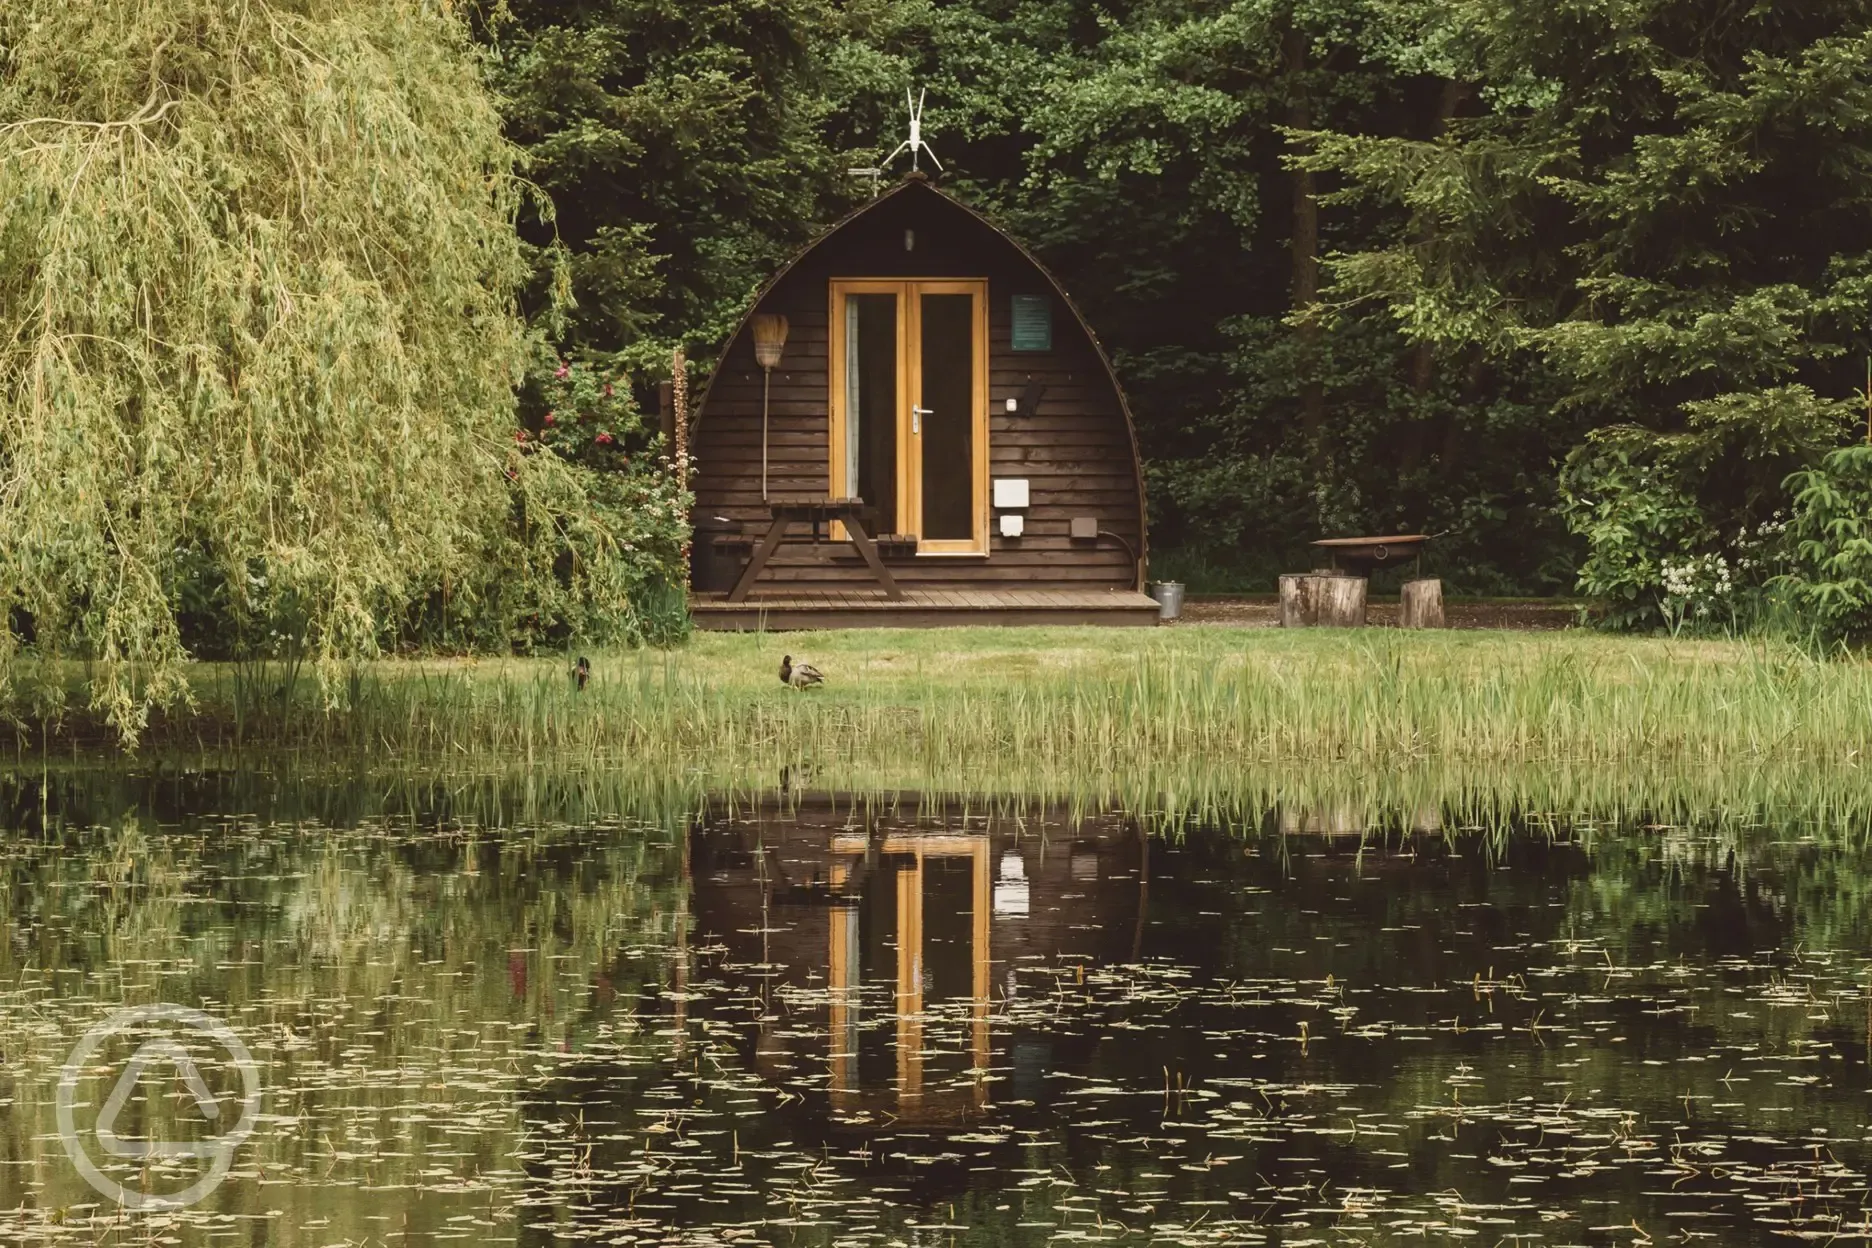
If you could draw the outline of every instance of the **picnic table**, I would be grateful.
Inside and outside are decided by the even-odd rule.
[[[1369,577],[1379,568],[1416,558],[1419,575],[1423,548],[1429,537],[1419,533],[1321,539],[1310,544],[1331,557],[1332,569],[1280,576],[1282,627],[1326,626],[1357,627],[1366,623]],[[1417,578],[1401,586],[1399,620],[1402,627],[1444,627],[1440,580]]]
[[[746,567],[727,596],[726,602],[737,603],[745,601],[754,583],[775,551],[788,536],[792,524],[803,523],[810,525],[810,541],[820,541],[820,526],[841,523],[852,543],[890,599],[901,599],[905,596],[881,558],[866,525],[876,517],[876,509],[857,498],[824,498],[801,497],[770,499],[771,525],[754,550]]]

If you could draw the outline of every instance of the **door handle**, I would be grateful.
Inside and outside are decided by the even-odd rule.
[[[920,417],[926,415],[934,414],[933,409],[926,409],[919,406],[913,405],[912,409],[913,419],[913,426],[912,430],[913,434],[920,434]]]

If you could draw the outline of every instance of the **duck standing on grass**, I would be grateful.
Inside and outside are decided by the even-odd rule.
[[[779,677],[782,683],[797,689],[805,689],[823,684],[824,680],[823,674],[808,663],[793,664],[791,655],[783,656],[779,671]]]
[[[583,691],[590,677],[590,666],[586,656],[579,656],[572,670],[572,675],[576,691]]]

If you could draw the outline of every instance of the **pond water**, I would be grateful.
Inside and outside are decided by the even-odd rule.
[[[288,807],[206,783],[139,796],[23,780],[5,789],[5,938],[0,967],[0,1242],[291,1245],[477,1243],[1203,1244],[1767,1242],[1866,1237],[1872,950],[1862,842],[1824,827],[1533,821],[1479,832],[1418,811],[1359,834],[1364,818],[1274,811],[1258,825],[1149,836],[1123,814],[862,804],[811,796],[771,805],[717,803],[680,817],[467,818],[443,796],[385,815],[369,800]],[[162,1001],[224,1018],[258,1070],[260,1112],[219,1185],[190,1207],[125,1213],[80,1177],[60,1130],[56,1088],[75,1044],[120,1007]],[[161,1022],[107,1036],[73,1074],[73,1134],[100,1174],[132,1193],[176,1193],[202,1176],[206,1153],[138,1151],[140,1141],[214,1139],[204,1104],[239,1100],[238,1070],[186,1031],[156,1056],[189,1049],[200,1088],[172,1061],[121,1073]]]

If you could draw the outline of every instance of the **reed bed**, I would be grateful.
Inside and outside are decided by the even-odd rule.
[[[284,669],[198,665],[190,671],[195,707],[156,718],[142,747],[146,753],[252,754],[453,770],[627,771],[710,788],[739,785],[1145,796],[1187,810],[1234,804],[1268,775],[1313,775],[1366,790],[1381,774],[1455,774],[1476,780],[1517,771],[1572,776],[1589,788],[1601,777],[1698,774],[1722,779],[1714,788],[1851,791],[1872,740],[1872,667],[1773,644],[1620,639],[1587,634],[1304,632],[1188,628],[1142,632],[1067,629],[858,632],[769,637],[702,635],[680,650],[594,654],[590,684],[576,690],[565,659],[391,660],[364,666],[329,688]],[[94,751],[111,739],[81,714],[22,726],[14,740],[20,757]],[[783,650],[824,668],[828,686],[803,693],[781,686],[775,673]],[[75,682],[76,672],[42,668],[33,679]]]
[[[0,772],[0,798],[19,832],[112,826],[134,811],[161,825],[183,812],[235,810],[269,824],[388,828],[469,834],[478,829],[655,828],[675,836],[701,818],[787,819],[801,806],[844,812],[853,827],[882,816],[940,827],[1011,825],[1035,833],[1120,811],[1146,831],[1174,838],[1211,828],[1242,837],[1325,837],[1339,846],[1441,837],[1457,841],[1477,833],[1498,850],[1524,834],[1590,841],[1601,831],[1684,831],[1836,846],[1872,847],[1872,788],[1857,771],[1792,767],[1680,769],[1542,767],[1472,768],[1434,761],[1398,768],[1244,767],[1178,776],[1138,771],[1069,786],[1038,787],[1031,776],[995,782],[994,787],[924,783],[913,777],[841,772],[800,783],[793,773],[716,778],[694,771],[669,775],[625,767],[475,766],[436,761],[365,766],[313,756],[235,755],[105,762],[40,759]]]
[[[1192,628],[1136,634],[1074,629],[817,634],[776,637],[701,636],[684,649],[596,655],[588,687],[575,689],[565,659],[389,660],[364,666],[330,688],[280,670],[198,665],[190,671],[194,708],[156,717],[147,741],[205,749],[260,746],[293,750],[367,751],[376,758],[553,759],[729,770],[809,764],[922,769],[936,777],[995,772],[1096,776],[1147,764],[1354,761],[1377,765],[1439,758],[1473,763],[1751,765],[1768,761],[1855,766],[1872,746],[1872,666],[1820,658],[1777,644],[1628,640],[1581,634],[1292,633]],[[829,673],[826,687],[802,693],[782,686],[774,674],[782,649],[805,653]],[[23,728],[18,747],[51,746],[97,733],[82,714]]]

